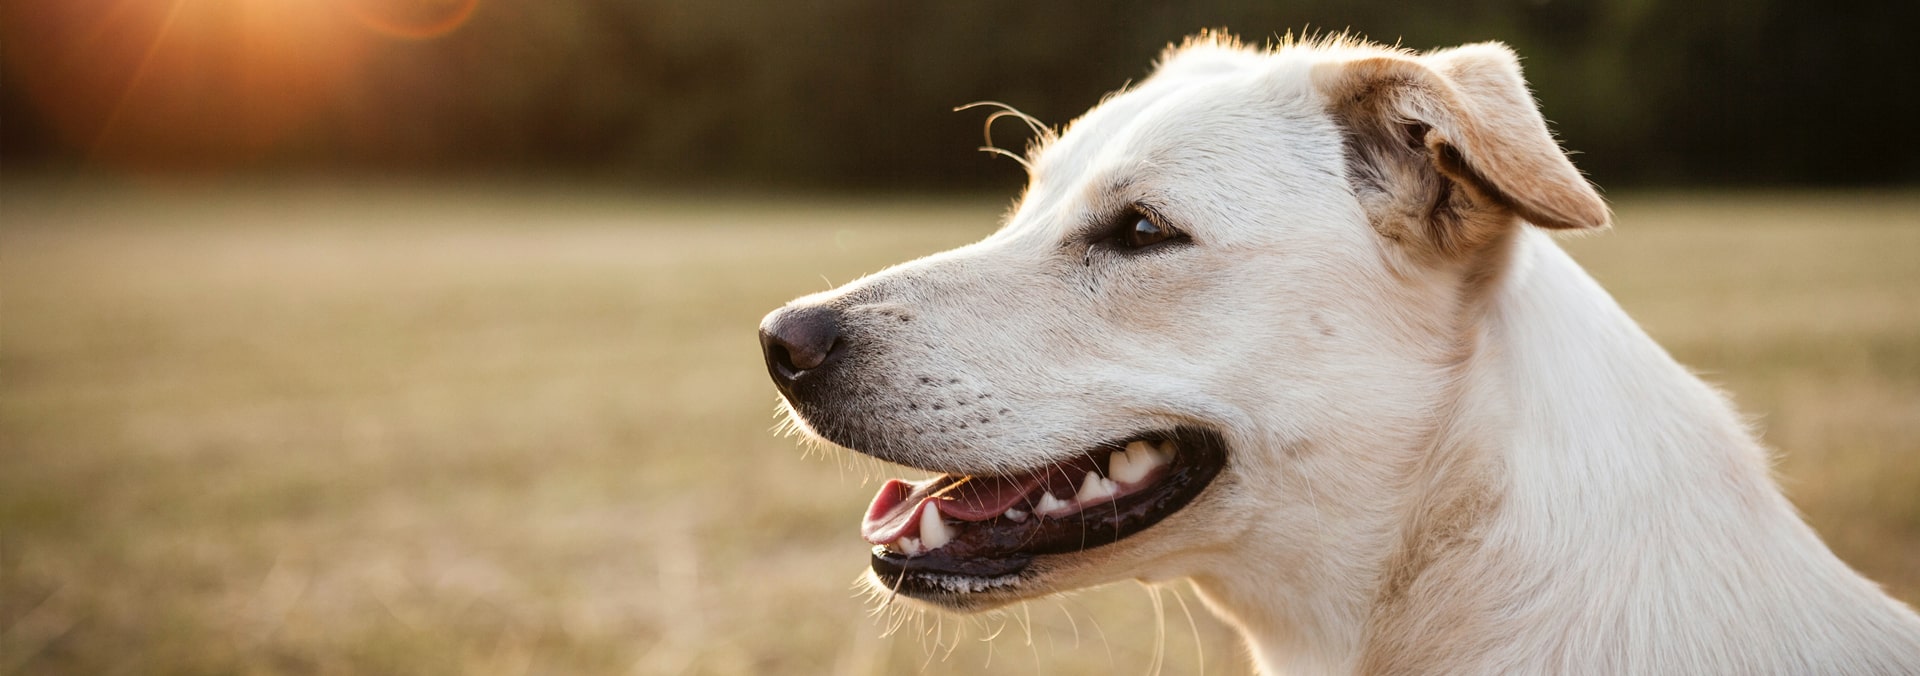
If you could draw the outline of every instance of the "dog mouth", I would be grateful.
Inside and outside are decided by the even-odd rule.
[[[889,480],[875,497],[862,524],[862,535],[874,545],[871,566],[879,581],[898,592],[947,594],[984,591],[1015,583],[1036,557],[1076,552],[1114,543],[1140,532],[1183,508],[1203,491],[1225,464],[1225,442],[1216,431],[1184,427],[1130,437],[1091,448],[1074,458],[1015,473],[996,475],[943,475],[917,482]]]

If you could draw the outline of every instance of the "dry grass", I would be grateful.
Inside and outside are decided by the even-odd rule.
[[[1159,649],[1170,673],[1245,671],[1237,640],[1196,606],[1191,628],[1172,587],[1155,594],[1129,583],[980,620],[911,619],[890,639],[850,589],[866,557],[854,524],[870,492],[869,465],[808,458],[770,432],[774,397],[759,363],[753,329],[760,315],[792,296],[985,234],[1001,209],[993,201],[865,203],[620,198],[603,193],[522,190],[274,189],[162,194],[38,184],[6,187],[0,263],[0,673],[852,673],[947,672],[1144,673]],[[1920,593],[1920,197],[1882,195],[1623,199],[1618,232],[1571,246],[1676,354],[1726,385],[1765,428],[1791,494],[1842,556],[1912,602]]]

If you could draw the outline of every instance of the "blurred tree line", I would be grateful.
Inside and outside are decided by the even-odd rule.
[[[1366,0],[1195,1],[981,0],[953,3],[829,0],[790,3],[741,0],[480,0],[463,24],[441,36],[374,42],[348,79],[300,105],[314,107],[296,132],[244,160],[243,170],[554,173],[569,176],[609,175],[674,182],[845,188],[954,189],[1007,188],[1023,180],[1015,166],[975,151],[986,110],[953,112],[954,105],[985,99],[1003,101],[1059,126],[1126,81],[1141,78],[1162,47],[1202,28],[1223,27],[1256,44],[1286,31],[1353,32],[1419,49],[1490,39],[1508,42],[1520,53],[1543,109],[1580,165],[1604,185],[1893,183],[1920,180],[1920,76],[1912,38],[1920,3],[1910,0],[1457,0],[1418,2]],[[6,170],[88,167],[101,161],[85,138],[63,137],[34,93],[0,84],[0,145]],[[141,170],[197,168],[196,154],[220,154],[201,139],[140,160]],[[32,3],[64,0],[9,0],[9,23],[31,29]],[[1011,122],[996,129],[1001,145],[1019,149],[1027,132]],[[9,81],[48,65],[9,58]],[[166,114],[219,118],[225,111],[187,109]]]

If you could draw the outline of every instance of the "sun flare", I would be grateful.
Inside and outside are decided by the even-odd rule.
[[[434,39],[454,32],[474,15],[478,0],[356,0],[340,3],[311,0],[98,0],[36,4],[31,10],[10,4],[3,15],[7,71],[65,143],[84,150],[90,162],[127,169],[221,169],[239,165],[301,142],[302,136],[332,104],[355,97],[357,80],[382,42]]]

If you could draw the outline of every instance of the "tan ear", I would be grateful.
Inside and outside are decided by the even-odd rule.
[[[1313,74],[1315,85],[1325,96],[1348,136],[1351,178],[1378,226],[1425,231],[1444,251],[1469,248],[1498,237],[1516,216],[1540,227],[1559,229],[1600,228],[1611,221],[1607,206],[1552,138],[1523,81],[1516,56],[1503,45],[1484,43],[1418,56],[1386,54],[1318,65]]]

